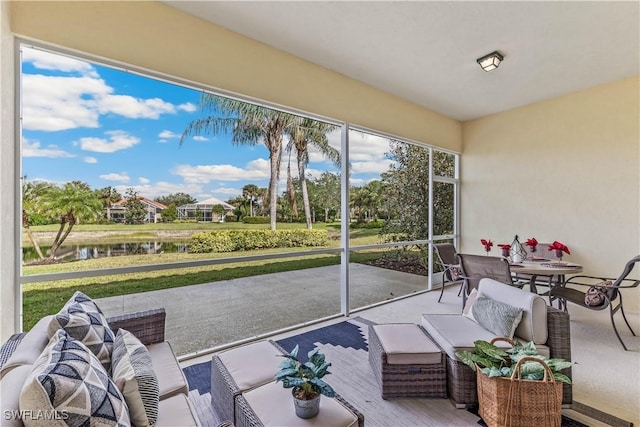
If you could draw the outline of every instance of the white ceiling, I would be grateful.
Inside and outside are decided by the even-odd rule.
[[[477,1],[416,2],[380,1],[311,1],[293,2],[283,1],[166,1],[167,4],[236,32],[459,120],[468,120],[640,74],[640,2],[574,1],[491,2]],[[506,57],[498,70],[484,73],[475,60],[496,49]]]

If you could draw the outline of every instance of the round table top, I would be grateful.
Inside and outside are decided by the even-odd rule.
[[[538,261],[534,262],[530,261],[525,261],[523,262],[510,264],[511,272],[514,273],[518,273],[534,275],[562,275],[579,273],[583,271],[583,266],[574,263],[559,261]]]

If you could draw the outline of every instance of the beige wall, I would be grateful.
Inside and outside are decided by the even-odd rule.
[[[16,2],[12,9],[12,30],[19,34],[129,64],[301,110],[457,151],[461,149],[461,126],[459,122],[348,78],[204,21],[157,2],[48,2]]]
[[[6,2],[0,2],[0,148],[0,203],[0,342],[4,342],[17,328],[17,324],[14,309],[18,295],[16,291],[16,255],[15,220],[16,216],[14,199],[16,187],[14,171],[15,156],[14,133],[14,93],[13,38],[9,29],[9,10],[11,5]]]
[[[543,243],[558,240],[568,245],[572,253],[567,259],[585,265],[585,273],[613,276],[620,274],[625,262],[640,253],[640,76],[468,122],[463,124],[463,140],[461,188],[461,214],[462,252],[482,253],[480,238],[488,238],[497,243],[510,243],[516,233],[524,240],[533,236]],[[635,288],[624,303],[633,311],[640,311],[640,293]]]

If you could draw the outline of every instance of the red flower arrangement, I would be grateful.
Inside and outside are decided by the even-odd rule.
[[[484,248],[487,253],[491,251],[491,247],[493,246],[493,242],[491,240],[481,239],[481,243],[484,247]]]
[[[538,244],[538,241],[537,241],[534,236],[533,238],[527,239],[525,245],[529,246],[531,248],[531,252],[535,252]]]
[[[511,245],[509,244],[498,244],[498,247],[500,247],[502,251],[502,256],[504,257],[508,257],[510,253]]]
[[[564,252],[570,255],[570,251],[568,247],[562,243],[557,241],[554,241],[548,248],[549,251],[553,250],[558,251]]]

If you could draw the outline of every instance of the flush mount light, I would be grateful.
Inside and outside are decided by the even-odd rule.
[[[490,71],[496,69],[504,58],[498,51],[494,51],[494,52],[477,59],[477,63],[481,66],[484,71]]]

